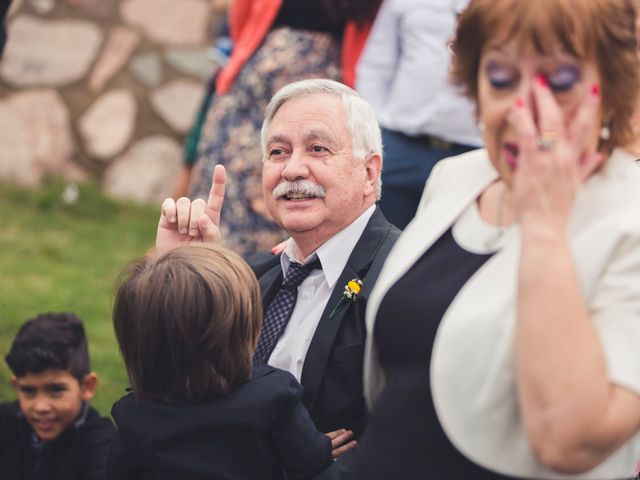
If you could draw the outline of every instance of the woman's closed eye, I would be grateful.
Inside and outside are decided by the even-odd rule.
[[[517,80],[518,74],[512,69],[494,62],[489,62],[486,67],[487,77],[492,87],[499,89],[511,88]]]
[[[547,76],[549,87],[555,92],[564,92],[570,90],[581,78],[581,73],[579,67],[572,65],[565,65],[559,67],[549,74]]]

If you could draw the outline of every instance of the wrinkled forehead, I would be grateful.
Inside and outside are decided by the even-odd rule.
[[[320,94],[312,94],[289,99],[283,102],[275,112],[267,126],[265,133],[268,139],[275,135],[280,136],[290,136],[294,134],[304,132],[305,135],[324,136],[342,134],[347,128],[347,118],[342,99],[336,95]]]
[[[485,38],[483,50],[508,45],[515,49],[517,53],[533,52],[544,55],[550,55],[558,53],[565,53],[584,61],[594,60],[594,37],[589,31],[589,26],[593,25],[593,13],[580,1],[567,0],[505,1],[498,0],[491,9],[485,12],[484,25]]]

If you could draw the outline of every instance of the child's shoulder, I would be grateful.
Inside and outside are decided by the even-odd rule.
[[[79,429],[96,434],[99,433],[111,436],[115,433],[115,427],[112,421],[109,417],[102,416],[96,409],[89,405],[87,408],[86,418],[79,428]]]
[[[263,405],[271,405],[271,408],[290,408],[300,401],[304,390],[296,379],[290,372],[264,364],[258,364],[253,367],[251,379],[231,394],[235,397],[242,397],[253,398],[257,402]]]
[[[13,432],[17,430],[22,414],[17,400],[12,402],[8,402],[0,403],[0,433],[3,437],[9,432]]]
[[[253,382],[257,384],[266,386],[270,390],[275,390],[280,389],[284,391],[287,391],[293,395],[302,394],[302,387],[293,375],[288,371],[265,364],[257,364],[253,366],[251,378],[249,383]]]
[[[102,416],[92,407],[88,405],[80,418],[72,428],[76,429],[76,437],[72,448],[81,472],[97,472],[102,468],[104,459],[109,446],[116,432],[113,422],[107,417]]]
[[[8,402],[0,402],[0,415],[3,417],[18,417],[20,412],[19,402],[16,400]]]

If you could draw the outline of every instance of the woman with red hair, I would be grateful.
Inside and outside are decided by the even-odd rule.
[[[418,213],[391,251],[367,302],[368,347],[365,356],[365,391],[372,413],[351,470],[351,478],[369,480],[395,478],[551,479],[570,478],[607,480],[631,477],[640,454],[640,170],[632,157],[621,149],[631,138],[630,120],[640,85],[640,68],[634,31],[635,9],[633,0],[473,0],[459,18],[453,47],[453,79],[475,103],[486,148],[438,162],[430,177]]]

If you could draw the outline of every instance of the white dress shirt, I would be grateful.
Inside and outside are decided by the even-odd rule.
[[[454,37],[457,14],[466,7],[468,0],[384,0],[377,16],[357,67],[356,90],[370,102],[382,127],[409,135],[431,135],[452,142],[473,146],[483,145],[477,130],[473,103],[456,88],[449,83],[448,72],[450,61],[449,44]]]
[[[268,361],[269,365],[289,371],[300,381],[305,358],[315,331],[332,292],[334,288],[343,288],[342,284],[336,287],[336,282],[344,269],[353,250],[375,210],[375,205],[372,205],[353,222],[319,247],[315,252],[322,265],[322,270],[315,270],[299,285],[296,303],[289,321],[275,347]],[[281,257],[281,266],[285,276],[298,248],[294,240],[290,239],[286,248]],[[307,257],[306,263],[310,263],[316,257],[312,254]]]

